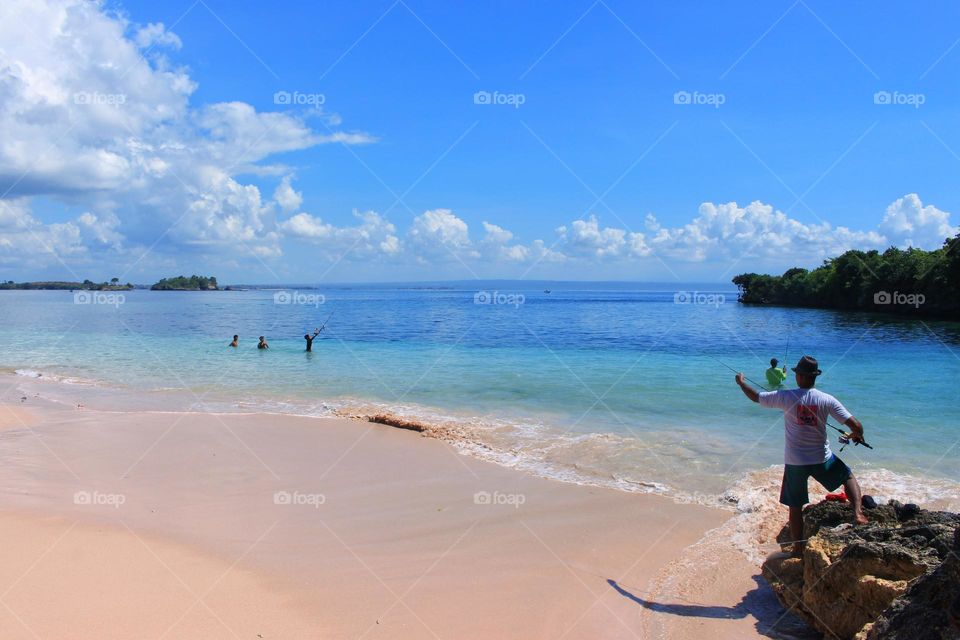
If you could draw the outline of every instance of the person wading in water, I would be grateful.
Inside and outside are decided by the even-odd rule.
[[[320,332],[320,328],[315,328],[314,334],[310,335],[309,333],[304,335],[304,338],[306,342],[306,352],[312,352],[312,347],[313,341],[317,336]]]
[[[778,368],[778,360],[774,357],[770,362],[771,367],[764,372],[769,386],[775,388],[781,387],[786,379],[786,364],[782,368]]]
[[[866,524],[869,520],[863,515],[860,486],[849,467],[831,451],[826,432],[826,422],[829,415],[850,429],[849,440],[863,444],[863,426],[836,398],[814,388],[816,379],[821,373],[816,359],[804,355],[794,369],[798,389],[759,392],[746,383],[742,373],[736,374],[736,382],[748,398],[764,407],[782,410],[784,414],[785,436],[785,466],[779,502],[789,507],[789,525],[795,556],[803,553],[803,528],[802,509],[809,501],[807,482],[811,475],[830,492],[843,485],[853,510],[853,524]]]

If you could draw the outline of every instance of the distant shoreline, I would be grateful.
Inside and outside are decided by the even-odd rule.
[[[68,291],[81,290],[108,291],[123,291],[135,289],[137,286],[130,283],[123,284],[115,283],[96,283],[89,281],[80,282],[58,281],[37,281],[16,283],[12,281],[8,281],[0,284],[0,290],[64,290]]]

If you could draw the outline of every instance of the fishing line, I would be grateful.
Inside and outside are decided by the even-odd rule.
[[[742,373],[736,369],[735,369],[716,357],[711,354],[706,354],[715,360],[723,366],[733,372],[737,374]],[[744,375],[744,379],[759,387],[765,391],[772,391],[764,385],[759,383]]]

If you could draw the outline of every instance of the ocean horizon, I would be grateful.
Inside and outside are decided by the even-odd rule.
[[[533,289],[552,286],[566,288],[578,288],[583,287],[593,289],[606,287],[614,289],[672,291],[696,288],[737,292],[737,287],[728,280],[705,281],[588,280],[520,279],[483,279],[401,280],[393,281],[383,280],[369,281],[365,280],[328,282],[270,282],[254,283],[246,282],[218,282],[221,291],[227,288],[276,289],[301,288],[305,289],[342,288],[371,288],[436,287],[475,288],[479,283],[488,288],[492,286],[510,286],[523,289]],[[138,288],[148,288],[155,283],[141,282],[132,284]],[[47,279],[25,279],[29,282],[43,282]]]

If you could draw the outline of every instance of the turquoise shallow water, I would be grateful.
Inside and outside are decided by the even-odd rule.
[[[960,366],[960,323],[914,321],[869,314],[738,305],[734,288],[645,285],[481,282],[430,287],[368,286],[217,292],[123,292],[123,298],[76,303],[71,292],[0,291],[0,368],[26,376],[65,379],[140,392],[159,406],[323,413],[337,407],[374,406],[461,425],[497,461],[570,475],[688,491],[718,492],[744,473],[782,462],[782,427],[778,415],[746,401],[717,357],[761,382],[769,358],[815,354],[825,372],[818,386],[838,396],[864,423],[874,451],[846,449],[843,456],[856,466],[960,482],[957,460],[960,410],[955,389]],[[312,354],[305,353],[302,335],[332,315]],[[266,335],[272,348],[266,353],[255,348],[257,335]],[[94,388],[80,384],[71,393],[95,397]],[[234,332],[242,336],[239,350],[226,347]]]

